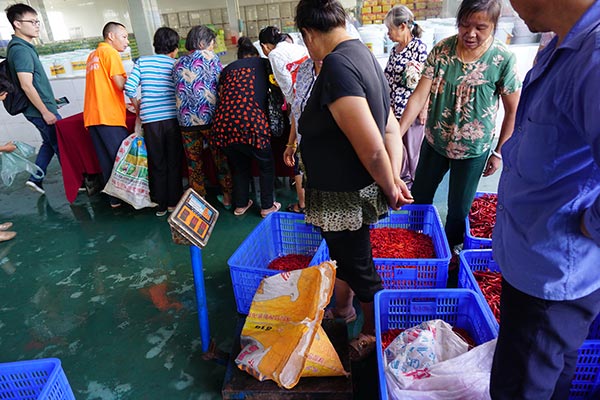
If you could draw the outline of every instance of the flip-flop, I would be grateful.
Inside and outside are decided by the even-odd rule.
[[[376,340],[375,336],[360,333],[357,337],[353,339],[349,342],[349,353],[351,362],[356,362],[361,361],[368,357],[375,349],[376,345]]]
[[[301,207],[300,207],[298,203],[292,203],[287,206],[286,210],[289,212],[303,214],[305,213],[305,208]]]
[[[277,202],[274,201],[272,207],[268,208],[270,209],[265,209],[261,210],[261,217],[263,218],[267,217],[271,213],[279,211],[281,207],[281,204]]]
[[[346,324],[353,322],[357,319],[356,309],[352,308],[352,312],[349,315],[345,316],[338,316],[332,308],[327,308],[329,309],[326,309],[324,314],[323,319],[328,320],[332,320],[337,319],[344,320]]]
[[[247,205],[248,206],[237,208],[235,209],[233,213],[237,216],[240,216],[246,213],[246,212],[253,204],[253,202],[250,198]]]

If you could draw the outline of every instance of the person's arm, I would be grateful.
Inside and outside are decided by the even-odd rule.
[[[399,122],[400,128],[400,132],[402,136],[406,133],[417,117],[426,105],[432,84],[432,80],[426,77],[421,77],[417,86],[409,99],[401,118]]]
[[[391,163],[393,176],[396,184],[403,198],[407,200],[412,200],[412,196],[404,181],[400,178],[401,174],[403,156],[403,148],[402,137],[400,133],[399,124],[394,114],[392,108],[390,111],[384,134],[384,144]]]
[[[296,124],[295,119],[293,114],[290,115],[291,126],[290,133],[283,156],[284,164],[292,168],[295,164],[294,156],[296,152],[297,148],[296,136]]]
[[[141,78],[141,73],[139,63],[137,61],[133,68],[131,73],[125,82],[124,87],[125,94],[131,99],[133,104],[133,98],[137,98],[137,90],[140,84]]]
[[[14,151],[15,149],[16,151],[16,147],[13,142],[7,142],[6,144],[2,145],[0,145],[0,152],[4,152],[9,153]]]
[[[502,160],[501,157],[501,149],[503,144],[509,139],[513,132],[517,108],[520,96],[520,90],[516,91],[516,92],[506,95],[501,96],[504,109],[504,116],[497,145],[494,151],[497,155],[493,153],[489,157],[484,171],[483,176],[489,176],[495,173],[500,168]]]
[[[343,96],[328,105],[329,109],[335,121],[351,143],[362,164],[380,187],[388,199],[388,203],[392,208],[397,209],[401,206],[412,201],[404,197],[400,190],[394,175],[393,167],[383,139],[369,107],[366,98],[355,96]]]
[[[126,77],[122,75],[115,75],[111,77],[111,78],[116,87],[120,90],[124,90],[125,85],[126,81]]]
[[[48,110],[46,106],[39,95],[33,84],[33,74],[29,72],[17,72],[17,76],[21,87],[23,91],[29,100],[40,113],[46,124],[51,125],[55,124],[57,120],[56,115]]]

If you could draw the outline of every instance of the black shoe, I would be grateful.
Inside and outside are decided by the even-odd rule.
[[[36,182],[28,180],[25,185],[29,187],[33,190],[43,195],[44,193],[45,195],[45,191],[41,182]]]

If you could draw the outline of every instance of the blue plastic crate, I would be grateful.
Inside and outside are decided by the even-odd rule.
[[[464,249],[485,249],[492,248],[492,239],[484,238],[480,238],[472,236],[470,232],[470,226],[469,217],[467,216],[465,220],[465,236],[463,246]],[[477,192],[475,195],[475,199],[487,194],[497,194],[493,192]]]
[[[426,234],[432,237],[436,258],[430,259],[398,259],[374,258],[374,263],[378,273],[382,279],[384,289],[440,288],[447,287],[448,266],[450,259],[450,250],[440,217],[435,207],[431,205],[408,205],[403,207],[398,211],[391,211],[388,217],[371,226],[371,228],[403,228]],[[330,259],[327,246],[324,241],[312,261],[317,264]]]
[[[497,337],[497,330],[484,309],[485,305],[483,299],[471,290],[461,289],[414,289],[412,290],[385,290],[378,292],[375,297],[376,349],[379,379],[380,396],[381,400],[387,400],[388,396],[381,337],[384,332],[394,328],[407,329],[429,320],[441,319],[453,326],[466,330],[476,344],[482,344]]]
[[[234,293],[238,312],[244,314],[248,313],[254,295],[263,278],[277,274],[282,271],[272,270],[267,268],[271,261],[284,255],[295,254],[314,256],[322,241],[322,237],[318,228],[306,223],[303,214],[283,212],[278,212],[271,214],[259,223],[228,260]],[[313,260],[310,265],[316,265]]]
[[[587,339],[580,348],[577,361],[575,374],[573,380],[569,400],[599,398],[598,396],[592,397],[592,393],[600,394],[600,317],[593,322]],[[475,290],[484,301],[483,294],[473,274],[473,271],[489,270],[495,272],[500,272],[500,268],[493,258],[492,249],[483,250],[466,250],[460,253],[460,267],[458,277],[458,287]],[[485,303],[486,311],[495,325],[496,329],[499,329],[499,325],[487,303]]]
[[[33,360],[5,363],[0,363],[0,399],[5,400],[74,400],[75,398],[62,368],[60,360],[55,358]]]
[[[484,296],[474,276],[473,271],[484,271],[488,270],[492,272],[500,272],[500,269],[497,263],[493,260],[492,251],[491,249],[481,249],[477,250],[465,250],[460,253],[460,265],[458,275],[458,287],[473,290],[485,301]],[[489,306],[486,301],[486,311],[494,322],[496,329],[498,329],[498,323]]]

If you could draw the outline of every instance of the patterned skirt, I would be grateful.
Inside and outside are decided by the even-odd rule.
[[[375,223],[388,212],[386,198],[376,182],[358,191],[348,192],[330,192],[306,188],[306,205],[305,218],[307,222],[319,227],[325,231],[338,231],[349,230],[354,231],[360,229],[363,225]]]

